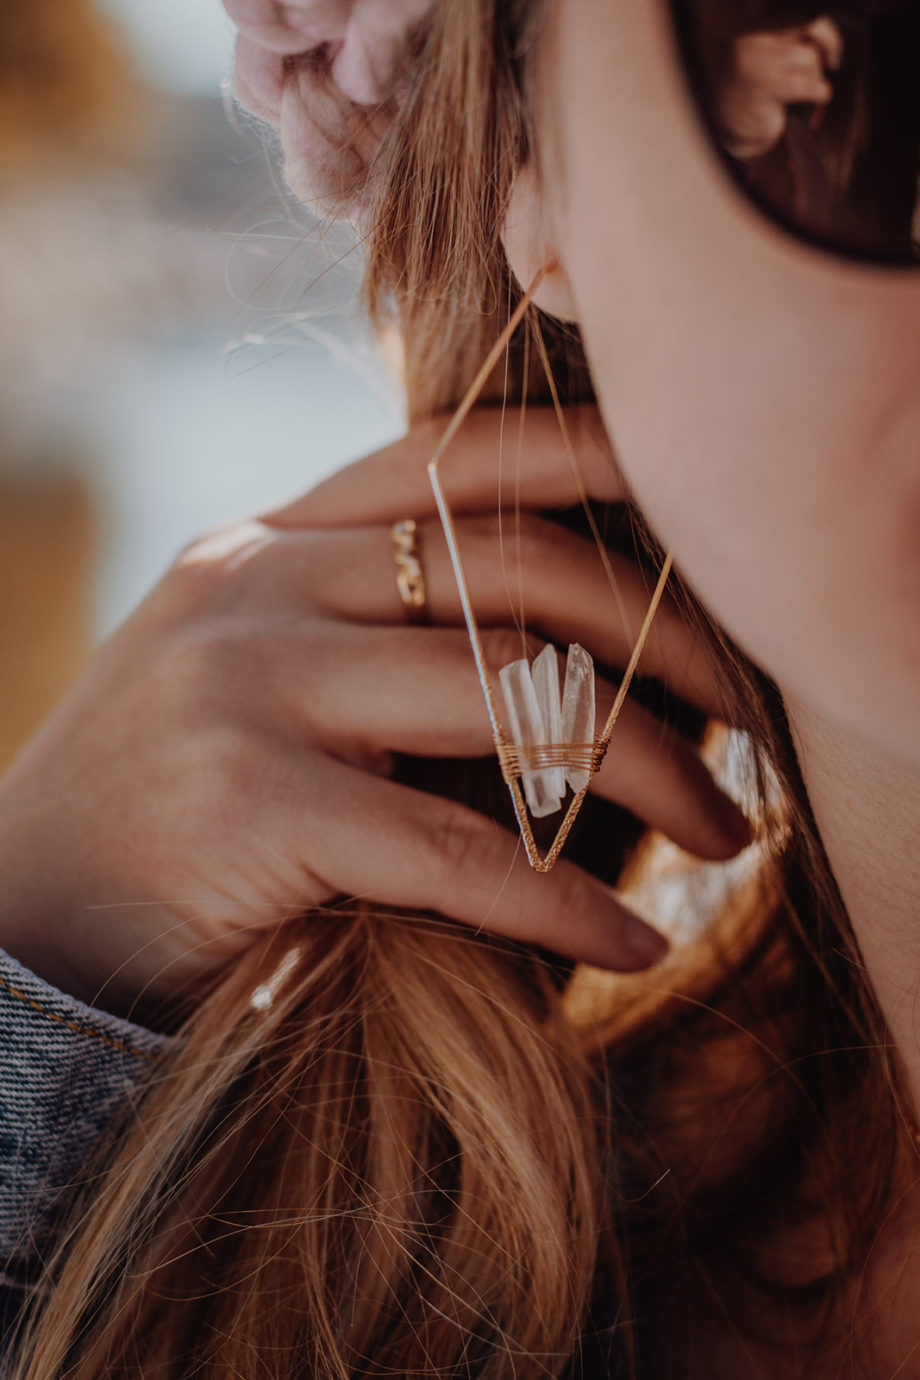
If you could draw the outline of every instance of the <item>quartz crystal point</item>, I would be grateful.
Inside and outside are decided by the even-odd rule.
[[[508,664],[499,673],[511,733],[516,746],[543,745],[548,741],[531,669],[527,659],[523,658]],[[559,776],[556,769],[521,772],[521,779],[528,808],[536,819],[556,812],[561,806],[561,793],[554,789]]]
[[[537,741],[545,744],[559,744],[563,742],[558,655],[556,649],[552,644],[548,644],[535,659],[532,666],[532,676],[543,727],[543,737]],[[560,804],[566,792],[565,770],[561,765],[542,769],[541,773],[545,778],[547,795],[555,796]]]
[[[562,699],[562,720],[561,731],[562,741],[569,743],[593,743],[595,730],[595,677],[592,657],[578,644],[570,644],[567,655],[565,681]],[[575,795],[587,785],[590,778],[590,771],[581,767],[572,766],[565,769],[565,779]]]
[[[571,644],[566,665],[565,688],[560,702],[559,670],[556,649],[550,644],[538,655],[531,667],[525,658],[507,664],[499,673],[511,735],[516,746],[541,746],[576,742],[582,744],[593,741],[594,721],[594,675],[592,658],[579,645]],[[566,791],[566,781],[575,793],[586,785],[590,775],[588,769],[558,765],[522,771],[521,780],[529,810],[536,819],[559,811]]]

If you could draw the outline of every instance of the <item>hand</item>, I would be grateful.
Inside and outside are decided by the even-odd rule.
[[[641,968],[662,954],[662,941],[596,880],[563,859],[547,877],[531,872],[514,837],[475,811],[389,780],[393,754],[482,755],[491,751],[489,728],[425,474],[434,428],[421,428],[403,441],[349,469],[283,512],[217,533],[190,548],[108,645],[10,773],[0,791],[0,934],[9,953],[72,992],[121,1010],[147,992],[161,999],[214,973],[268,926],[344,893],[399,907],[431,907],[462,921],[619,969]],[[704,857],[729,857],[745,840],[744,822],[689,746],[631,703],[619,722],[616,768],[600,772],[594,785]],[[616,620],[593,547],[532,514],[524,514],[520,570],[534,627],[560,641],[578,638],[600,659],[622,665],[630,641]],[[498,420],[492,412],[472,418],[451,452],[464,546],[489,657],[496,666],[520,654],[520,639],[508,626],[508,603],[495,517],[482,513],[494,477]],[[711,675],[671,609],[664,608],[642,667],[708,710],[717,706]],[[432,627],[408,627],[397,594],[388,523],[409,513],[420,518]],[[534,409],[527,422],[528,503],[569,503],[572,484],[553,419]],[[588,429],[579,430],[580,462],[592,493],[615,500],[619,482]],[[625,560],[616,567],[631,622],[637,624],[648,595]]]
[[[716,99],[722,141],[727,152],[738,159],[750,159],[768,154],[785,135],[788,107],[795,104],[828,105],[834,94],[827,73],[838,69],[843,55],[843,38],[837,23],[823,16],[806,25],[741,35],[731,41],[729,63]]]

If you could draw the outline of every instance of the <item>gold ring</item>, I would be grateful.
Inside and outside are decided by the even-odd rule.
[[[410,622],[422,622],[426,620],[427,601],[426,586],[419,553],[417,523],[412,518],[394,522],[390,530],[394,551],[397,590]]]

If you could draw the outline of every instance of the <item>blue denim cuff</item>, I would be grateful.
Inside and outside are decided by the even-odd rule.
[[[121,1113],[125,1111],[153,1065],[169,1047],[170,1040],[83,1004],[50,986],[0,951],[0,1271],[21,1279],[42,1258],[56,1210]]]

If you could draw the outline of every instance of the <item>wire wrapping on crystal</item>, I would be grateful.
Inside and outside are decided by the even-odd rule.
[[[666,556],[644,618],[602,730],[590,743],[573,734],[571,742],[531,742],[523,732],[517,735],[522,741],[514,742],[499,719],[485,655],[459,549],[452,514],[438,474],[440,460],[468,414],[526,312],[545,271],[541,271],[518,304],[444,432],[429,465],[428,470],[452,564],[477,671],[490,720],[495,749],[512,801],[530,865],[539,872],[549,872],[557,859],[585,798],[591,781],[603,763],[611,737],[668,578],[672,561],[670,553]],[[522,790],[522,782],[527,775],[560,768],[574,791],[555,836],[544,854],[538,848]],[[564,417],[550,372],[546,372],[559,420],[561,434],[577,474]]]

